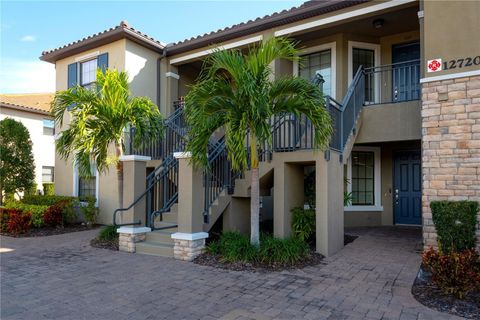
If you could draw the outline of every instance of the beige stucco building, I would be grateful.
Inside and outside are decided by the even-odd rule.
[[[430,201],[440,199],[480,199],[480,41],[474,31],[480,29],[480,2],[448,2],[397,0],[393,1],[328,1],[308,2],[299,7],[165,46],[123,23],[117,27],[60,48],[43,53],[41,59],[57,64],[57,91],[68,88],[70,68],[82,71],[83,64],[93,60],[102,62],[108,53],[108,67],[129,71],[133,94],[149,96],[169,120],[166,124],[170,141],[181,141],[181,101],[200,72],[203,60],[217,47],[227,49],[243,49],[272,37],[288,37],[298,42],[303,64],[279,60],[272,65],[275,77],[298,76],[311,80],[317,75],[323,77],[323,89],[335,126],[330,149],[325,153],[312,150],[309,126],[299,119],[287,116],[275,127],[273,147],[265,150],[260,169],[263,223],[270,224],[276,236],[285,237],[291,234],[291,209],[306,204],[306,176],[314,175],[317,224],[317,251],[329,256],[343,247],[343,227],[405,225],[423,227],[425,245],[435,245],[435,235],[429,205]],[[249,172],[217,182],[215,173],[207,174],[196,172],[188,166],[188,150],[166,146],[164,141],[157,141],[142,150],[129,150],[130,155],[124,159],[131,182],[127,187],[124,206],[129,209],[117,212],[117,221],[126,224],[137,222],[145,228],[121,226],[121,243],[127,250],[155,254],[164,254],[189,259],[197,253],[211,228],[249,232]],[[113,174],[97,178],[96,194],[99,200],[102,223],[111,223],[116,201],[113,186],[116,182]],[[56,172],[63,177],[57,184],[57,193],[77,195],[79,190],[74,165],[57,159]],[[350,195],[350,201],[344,206],[344,192]],[[82,78],[76,75],[73,82],[78,83]],[[148,228],[161,229],[150,233]]]
[[[32,143],[32,152],[34,157],[35,171],[35,180],[37,192],[43,192],[43,183],[55,183],[54,167],[55,163],[54,126],[54,122],[50,112],[50,104],[54,95],[51,93],[42,93],[40,94],[0,94],[0,120],[10,118],[20,122],[28,129]]]

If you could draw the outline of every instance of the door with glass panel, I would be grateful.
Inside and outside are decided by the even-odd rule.
[[[301,146],[306,146],[311,145],[313,136],[311,123],[304,117],[299,118],[292,114],[282,118],[283,122],[277,125],[279,127],[275,131],[273,139],[274,146],[276,150],[301,148]],[[332,53],[330,48],[313,53],[301,56],[298,71],[298,76],[312,83],[318,77],[324,80],[320,86],[324,96],[329,96],[334,95],[332,87]]]
[[[405,44],[395,45],[392,48],[393,77],[392,93],[394,102],[399,102],[413,100],[418,100],[420,97],[420,66],[419,62],[420,56],[420,44],[417,42]]]
[[[357,48],[353,47],[352,50],[352,77],[354,77],[359,67],[361,66],[365,69],[371,68],[375,67],[375,51],[371,49]],[[375,98],[376,91],[375,84],[375,72],[368,72],[365,76],[365,103],[370,104],[375,103],[376,99]]]

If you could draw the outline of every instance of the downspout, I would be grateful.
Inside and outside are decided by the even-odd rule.
[[[163,50],[162,54],[157,60],[157,102],[157,106],[160,110],[161,98],[161,60],[165,58],[167,53],[167,46],[165,46]]]

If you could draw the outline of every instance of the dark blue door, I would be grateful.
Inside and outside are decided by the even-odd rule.
[[[421,175],[421,155],[420,151],[403,151],[394,153],[394,208],[395,224],[421,225],[422,190]]]
[[[394,103],[403,101],[416,100],[420,99],[420,86],[419,82],[420,78],[420,67],[419,63],[420,55],[420,43],[414,43],[395,45],[392,48],[392,53],[393,73],[392,78],[393,84],[392,91]]]

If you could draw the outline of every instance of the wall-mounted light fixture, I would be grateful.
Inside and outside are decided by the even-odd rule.
[[[384,23],[384,19],[375,19],[373,22],[373,24],[374,28],[379,29],[383,27]]]

